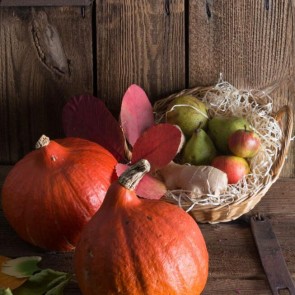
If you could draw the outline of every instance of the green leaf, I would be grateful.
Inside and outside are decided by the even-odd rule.
[[[13,295],[13,294],[9,288],[3,289],[4,288],[0,288],[0,295]]]
[[[13,276],[17,278],[22,278],[29,277],[32,275],[36,272],[40,270],[41,269],[37,266],[38,262],[40,262],[42,258],[38,256],[31,256],[29,257],[21,257],[13,259],[10,259],[6,261],[2,264],[1,272],[8,275]]]
[[[68,284],[72,277],[72,275],[63,272],[55,271],[51,269],[45,269],[31,276],[26,283],[14,291],[14,295],[33,295],[31,294],[38,295],[62,295],[64,287]]]

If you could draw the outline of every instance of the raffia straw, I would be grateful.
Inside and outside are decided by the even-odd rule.
[[[218,116],[238,116],[246,118],[253,130],[258,133],[261,139],[261,148],[259,153],[253,158],[248,160],[251,168],[251,174],[247,175],[235,185],[229,185],[226,191],[217,196],[211,193],[204,195],[199,195],[189,191],[179,190],[167,191],[166,198],[169,202],[176,203],[187,211],[191,211],[197,206],[201,206],[205,209],[215,208],[218,206],[227,206],[234,203],[240,203],[260,192],[262,188],[266,186],[271,179],[271,168],[281,148],[282,132],[278,122],[272,117],[273,109],[273,103],[268,91],[246,90],[239,90],[226,81],[222,81],[222,76],[220,80],[214,87],[201,88],[193,93],[199,99],[205,103],[209,111],[209,117]],[[180,95],[190,93],[189,91],[184,91],[174,96],[174,95],[156,102],[155,107],[155,113],[156,117],[160,122],[165,117],[168,105],[175,97]]]

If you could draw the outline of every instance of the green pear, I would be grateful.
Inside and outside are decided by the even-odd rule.
[[[195,97],[191,95],[184,95],[186,96],[181,96],[174,99],[168,106],[166,113],[166,121],[171,124],[179,126],[184,134],[186,138],[189,138],[198,127],[204,128],[206,126],[208,119],[207,108],[205,104]]]
[[[215,147],[211,139],[203,129],[198,128],[195,131],[187,142],[184,147],[183,154],[183,159],[182,159],[184,163],[190,163],[194,165],[209,165],[214,157],[216,156],[217,152]]]
[[[228,140],[231,135],[236,131],[242,129],[249,129],[249,124],[247,120],[245,118],[232,116],[230,117],[221,117],[217,116],[208,121],[209,134],[215,145],[218,150],[223,153],[229,154],[230,152],[228,145]]]

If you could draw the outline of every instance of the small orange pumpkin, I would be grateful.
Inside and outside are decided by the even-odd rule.
[[[2,193],[2,205],[4,214],[10,224],[20,237],[32,244],[45,249],[66,251],[74,249],[83,227],[100,207],[109,186],[113,179],[114,169],[117,162],[111,153],[98,144],[80,138],[67,138],[49,141],[49,138],[42,136],[38,142],[37,149],[29,153],[12,168],[4,182]]]
[[[155,200],[139,199],[134,192],[134,188],[143,175],[148,171],[149,164],[146,160],[142,160],[123,173],[118,180],[111,185],[100,209],[83,229],[80,240],[76,248],[74,259],[74,268],[79,285],[84,295],[110,294],[139,295],[196,295],[201,293],[206,283],[208,275],[208,253],[204,239],[198,226],[191,216],[177,206],[161,201]]]

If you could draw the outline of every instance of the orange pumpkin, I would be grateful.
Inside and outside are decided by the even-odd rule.
[[[110,294],[139,295],[177,295],[196,295],[201,293],[206,283],[208,275],[208,254],[203,236],[198,226],[191,216],[177,206],[161,201],[155,200],[139,199],[134,192],[134,188],[141,177],[148,169],[148,162],[143,160],[133,166],[121,175],[119,179],[110,186],[101,208],[84,228],[74,256],[74,268],[79,285],[84,295]]]
[[[14,166],[5,180],[2,192],[2,205],[4,214],[10,224],[20,237],[32,244],[45,249],[66,251],[74,249],[83,227],[98,209],[103,201],[107,190],[114,177],[114,168],[117,162],[112,154],[98,144],[80,138],[67,138],[49,141],[45,136],[39,140],[39,148],[29,153]]]

